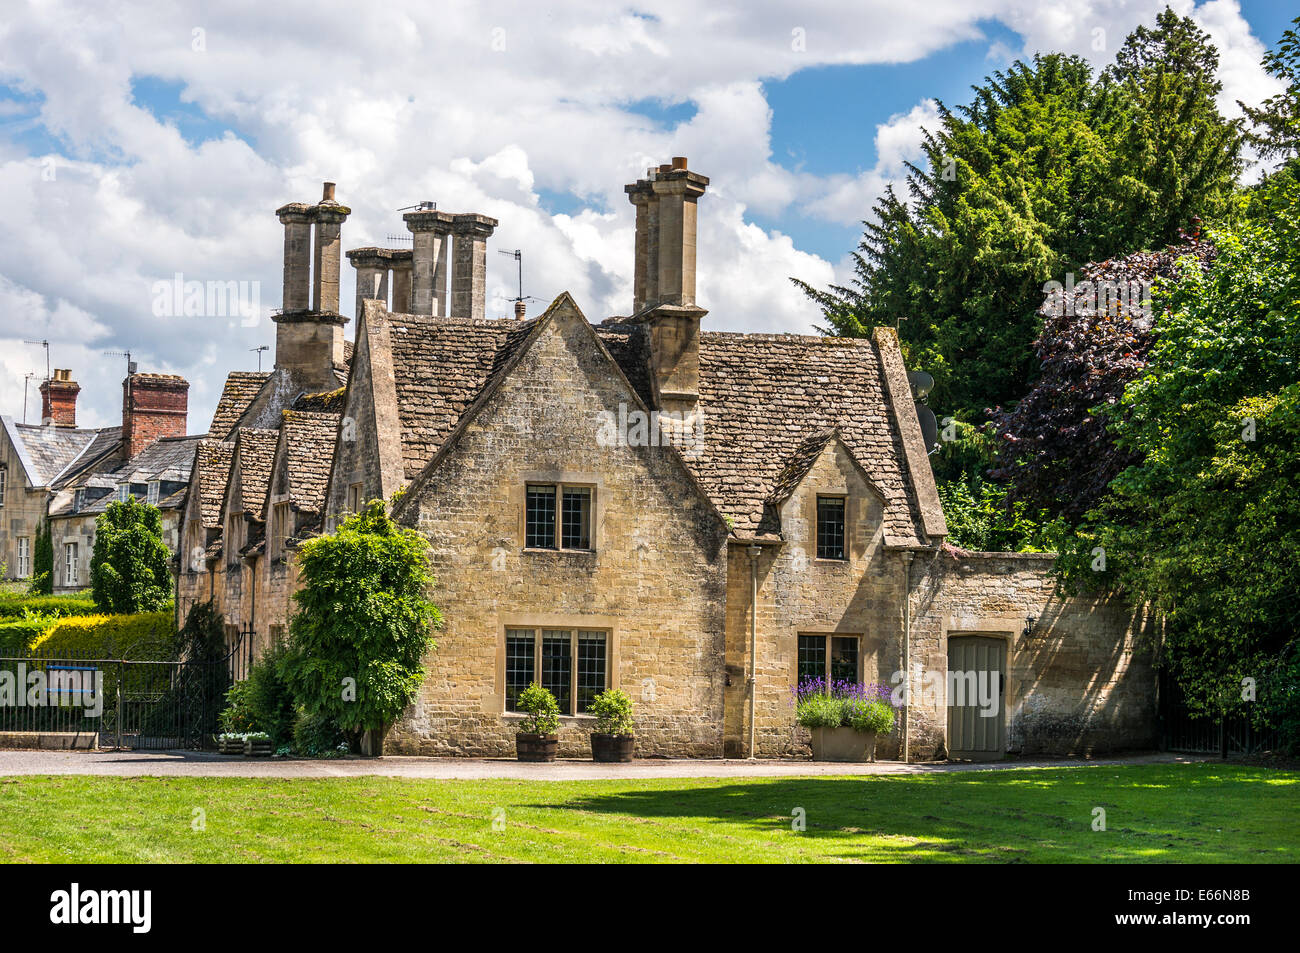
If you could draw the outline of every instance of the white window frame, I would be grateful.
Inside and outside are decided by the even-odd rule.
[[[30,537],[17,537],[17,578],[28,578],[31,572],[30,565],[30,547],[31,541]]]
[[[117,492],[117,502],[126,502],[131,496],[130,483],[122,483],[118,485]]]
[[[157,505],[160,498],[160,482],[155,480],[148,483],[146,501],[150,505]]]
[[[4,507],[5,503],[7,484],[7,468],[4,467],[0,467],[0,507]]]
[[[72,587],[78,585],[78,544],[74,542],[66,542],[64,546],[65,577],[64,587]]]

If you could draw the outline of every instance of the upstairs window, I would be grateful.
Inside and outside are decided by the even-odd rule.
[[[7,471],[4,467],[0,467],[0,507],[4,507],[5,498]]]
[[[119,502],[126,502],[131,496],[130,483],[122,483],[118,485],[118,492],[117,497]]]
[[[846,560],[845,533],[845,498],[836,496],[817,496],[816,539],[816,553],[818,559],[839,560]]]
[[[526,521],[525,544],[526,548],[545,549],[592,550],[592,517],[594,492],[592,487],[554,484],[529,484],[526,489]]]
[[[271,514],[271,553],[273,557],[278,556],[283,553],[289,536],[290,518],[290,505],[287,501],[273,504]]]
[[[146,501],[149,505],[157,505],[160,498],[160,481],[151,481],[148,485]]]

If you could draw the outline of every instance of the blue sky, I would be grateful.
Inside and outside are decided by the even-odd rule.
[[[626,312],[631,280],[631,212],[621,186],[651,165],[682,154],[713,181],[700,209],[700,293],[713,329],[809,332],[819,315],[789,278],[821,286],[843,280],[872,202],[916,152],[920,126],[932,120],[930,100],[961,104],[986,74],[1041,49],[1080,53],[1101,68],[1135,23],[1152,21],[1162,0],[940,0],[901,9],[893,0],[815,1],[793,5],[717,0],[704,11],[692,0],[656,0],[633,9],[587,0],[556,10],[491,0],[451,7],[396,1],[379,17],[355,17],[351,6],[329,0],[286,0],[276,5],[140,2],[107,16],[99,3],[68,0],[63,6],[28,5],[0,24],[0,185],[9,200],[0,250],[0,412],[21,413],[23,374],[44,368],[44,353],[21,342],[49,336],[54,364],[75,370],[87,423],[110,424],[118,412],[120,369],[101,352],[130,349],[141,366],[190,378],[192,418],[205,422],[227,369],[255,367],[250,348],[275,341],[269,312],[279,304],[281,234],[272,210],[287,201],[315,201],[326,178],[354,210],[344,230],[345,247],[379,243],[404,230],[396,209],[428,197],[453,210],[485,212],[501,220],[492,248],[524,248],[525,293],[543,300],[569,290],[592,319]],[[1278,0],[1174,0],[1211,32],[1222,51],[1225,100],[1259,101],[1269,88],[1258,61],[1298,11]],[[148,289],[177,273],[202,280],[256,282],[263,318],[248,325],[219,319],[155,319]],[[507,316],[516,289],[513,262],[489,254],[489,316]],[[1100,26],[1108,48],[1098,54],[1087,41]],[[350,304],[353,275],[345,268],[342,300]]]

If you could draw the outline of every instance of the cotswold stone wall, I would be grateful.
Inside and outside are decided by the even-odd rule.
[[[417,527],[430,540],[437,583],[432,596],[447,620],[427,661],[428,674],[419,696],[390,736],[390,750],[403,754],[512,755],[518,718],[504,713],[506,627],[608,629],[611,683],[629,692],[637,705],[637,754],[712,757],[722,755],[726,525],[699,494],[676,455],[664,447],[601,446],[599,412],[637,404],[630,388],[615,374],[580,314],[560,312],[526,353],[444,458],[397,511],[400,521]],[[524,547],[525,484],[544,480],[591,485],[595,502],[592,552],[531,550]],[[565,717],[560,733],[562,755],[589,756],[590,716]]]
[[[942,553],[925,559],[919,556],[913,566],[912,674],[914,692],[919,692],[926,672],[946,680],[948,638],[963,635],[988,635],[1007,642],[1006,734],[1008,751],[1028,755],[1085,755],[1155,747],[1155,678],[1149,651],[1153,634],[1145,614],[1119,600],[1064,597],[1051,578],[1051,555],[978,553],[961,558]],[[947,729],[946,705],[921,693],[912,709],[910,725],[913,759],[933,757],[941,748]],[[1028,615],[1037,620],[1029,638],[1023,634]]]

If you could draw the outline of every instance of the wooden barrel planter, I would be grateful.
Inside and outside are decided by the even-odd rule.
[[[592,756],[594,761],[606,763],[624,763],[633,761],[635,741],[635,735],[616,735],[597,733],[592,733],[591,738]]]
[[[516,733],[516,739],[517,759],[522,762],[552,762],[556,760],[558,752],[558,736],[554,734],[548,735],[521,733]]]
[[[269,757],[273,754],[272,743],[271,739],[259,740],[254,740],[250,739],[245,741],[244,755],[255,757]]]

